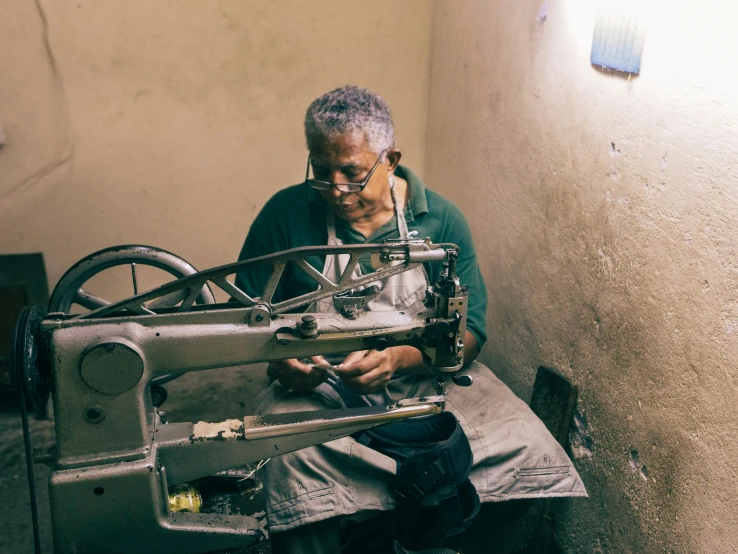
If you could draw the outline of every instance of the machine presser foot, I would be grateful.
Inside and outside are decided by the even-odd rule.
[[[451,374],[451,379],[456,386],[465,387],[471,386],[473,383],[473,378],[469,375],[463,374],[459,371]],[[446,380],[448,373],[444,373],[433,383],[433,387],[437,395],[445,397],[447,395],[446,386]]]

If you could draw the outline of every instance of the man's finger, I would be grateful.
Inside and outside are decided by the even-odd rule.
[[[343,378],[349,378],[365,374],[380,366],[385,357],[379,352],[372,350],[373,351],[368,351],[364,357],[350,365],[345,363],[337,367],[336,372]]]
[[[327,370],[325,368],[319,367],[311,367],[310,370],[310,374],[311,376],[317,378],[315,379],[320,379],[321,382],[327,378],[328,374]]]
[[[291,364],[283,364],[281,372],[277,373],[277,377],[283,385],[293,390],[305,391],[313,389],[326,380],[328,374],[325,370],[308,365],[303,364],[294,360],[290,360]]]
[[[388,381],[388,380],[382,371],[376,370],[357,376],[343,379],[344,384],[350,389],[360,393],[365,394],[379,391],[385,387]]]
[[[321,370],[315,368],[311,365],[305,364],[296,359],[289,359],[273,363],[274,372],[278,375],[281,374],[286,374],[296,376],[308,376]]]
[[[348,368],[349,370],[351,366],[361,360],[366,356],[369,350],[353,351],[344,359],[342,363],[337,366],[338,369],[343,369]]]

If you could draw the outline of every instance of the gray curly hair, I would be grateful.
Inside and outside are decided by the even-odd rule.
[[[328,137],[359,132],[363,134],[371,150],[378,154],[394,147],[394,126],[390,108],[380,96],[368,90],[354,86],[345,86],[327,93],[314,100],[307,110],[304,123],[307,145],[310,150],[314,139],[321,137]]]

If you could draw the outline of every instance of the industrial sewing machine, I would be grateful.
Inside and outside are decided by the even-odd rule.
[[[71,268],[61,279],[52,296],[49,314],[38,308],[26,308],[19,319],[14,339],[13,368],[30,410],[42,410],[52,391],[57,444],[50,449],[34,452],[34,461],[46,463],[52,468],[49,487],[55,550],[56,554],[177,552],[184,553],[249,552],[263,536],[256,519],[244,516],[171,511],[168,493],[174,486],[404,418],[438,413],[444,409],[444,382],[450,374],[458,384],[469,384],[469,378],[455,374],[462,367],[468,293],[455,274],[457,246],[413,240],[349,246],[299,248],[198,272],[179,257],[163,250],[138,246],[115,247],[90,255]],[[404,400],[389,406],[243,417],[239,414],[220,422],[164,422],[159,409],[167,394],[161,385],[185,372],[275,360],[369,349],[380,350],[399,344],[417,347],[437,379],[437,396]],[[428,288],[425,299],[405,311],[363,311],[378,290],[371,284],[429,261],[442,261],[444,269],[435,284]],[[112,304],[83,290],[83,284],[112,265],[131,265],[133,284],[137,292],[136,264],[154,265],[179,279]],[[284,271],[305,271],[317,283],[317,291],[294,298],[271,302]],[[259,297],[252,298],[226,278],[259,265],[271,266],[271,275]],[[331,282],[307,262],[308,256],[347,255],[349,262],[338,283]],[[327,296],[337,297],[342,307],[340,314],[294,313],[298,309]],[[353,272],[364,255],[370,257],[373,272],[354,279]],[[216,304],[210,286],[216,285],[231,297],[231,302]],[[72,303],[86,307],[87,313],[71,315]]]

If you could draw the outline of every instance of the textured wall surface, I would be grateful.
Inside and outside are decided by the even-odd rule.
[[[427,109],[432,1],[328,1],[132,1],[18,2],[3,0],[0,21],[0,120],[8,142],[0,152],[0,253],[44,252],[51,286],[71,264],[96,250],[116,244],[143,243],[170,249],[201,269],[234,261],[251,221],[268,197],[279,189],[303,179],[307,154],[302,133],[302,119],[309,102],[325,91],[349,83],[373,89],[384,96],[396,114],[398,146],[406,152],[406,162],[422,172]],[[118,275],[95,289],[112,294],[130,293],[131,284]]]
[[[736,50],[735,8],[720,1],[654,3],[640,76],[631,79],[601,71],[588,63],[596,4],[581,0],[526,0],[518,2],[436,2],[425,176],[430,185],[454,199],[470,219],[490,294],[489,335],[484,357],[521,397],[528,396],[537,365],[552,366],[580,386],[578,430],[572,448],[592,498],[566,503],[557,516],[560,541],[566,552],[709,553],[738,551],[738,456],[738,382],[738,179],[738,82],[731,57]]]

